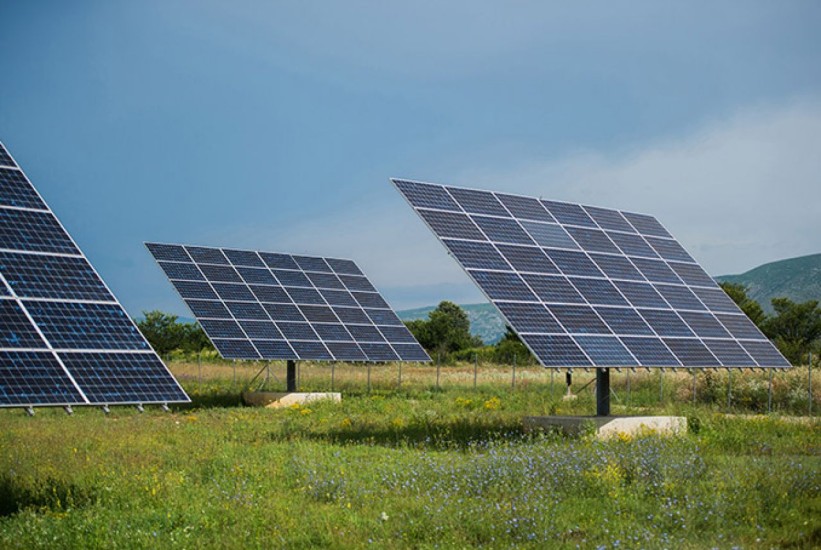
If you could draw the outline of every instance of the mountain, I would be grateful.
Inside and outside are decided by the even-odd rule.
[[[739,283],[747,287],[749,296],[759,302],[767,313],[773,313],[771,299],[777,297],[786,297],[796,302],[802,302],[810,300],[821,300],[821,254],[810,255],[768,263],[738,275],[727,275],[716,277],[717,281]]]
[[[472,335],[480,337],[485,344],[493,344],[499,341],[504,334],[505,330],[505,324],[493,305],[489,303],[481,303],[479,304],[460,304],[467,314],[470,322],[470,330]],[[427,319],[430,312],[434,310],[436,306],[426,307],[395,312],[404,321]]]

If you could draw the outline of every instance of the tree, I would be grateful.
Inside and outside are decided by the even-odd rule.
[[[763,325],[763,330],[768,337],[773,338],[783,355],[793,364],[801,364],[806,358],[813,345],[821,336],[821,307],[816,299],[801,303],[796,303],[787,298],[774,298],[771,302],[776,314],[768,318]]]
[[[514,355],[518,364],[530,364],[536,362],[536,359],[514,331],[508,326],[504,335],[500,341],[494,347],[494,353],[495,361],[502,363],[512,362]]]
[[[179,349],[189,352],[199,353],[204,350],[213,348],[209,340],[200,326],[195,323],[180,323],[177,316],[156,310],[143,313],[144,318],[136,322],[137,326],[156,352],[162,356]]]
[[[419,320],[407,322],[406,325],[423,347],[430,352],[441,352],[448,353],[482,345],[481,339],[470,334],[470,321],[464,310],[456,304],[449,301],[442,301],[434,310],[429,313],[427,320]]]
[[[761,329],[766,319],[766,315],[759,303],[748,296],[746,286],[739,283],[721,282],[720,285],[725,292],[753,322]]]

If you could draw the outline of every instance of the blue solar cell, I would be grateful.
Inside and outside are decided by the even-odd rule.
[[[578,249],[578,245],[561,226],[555,224],[521,221],[522,225],[537,244],[547,248]]]
[[[575,340],[596,366],[607,367],[629,366],[637,364],[637,361],[616,337],[600,336],[576,336]]]
[[[278,286],[256,285],[248,285],[253,294],[260,302],[275,303],[291,303],[292,301],[283,288]]]
[[[326,342],[331,341],[353,341],[353,338],[345,327],[344,325],[336,323],[313,323],[312,326],[322,340]]]
[[[760,367],[787,367],[791,366],[790,364],[769,341],[744,341],[740,342],[745,349],[755,360]]]
[[[343,361],[365,361],[368,359],[357,344],[352,342],[330,342],[325,342],[328,349],[333,355],[336,360]]]
[[[116,301],[84,258],[4,252],[0,252],[0,272],[18,297],[50,298],[65,299],[110,301]]]
[[[431,208],[445,210],[460,211],[459,207],[449,194],[445,190],[442,186],[425,184],[394,179],[392,181],[413,206],[417,208]]]
[[[660,336],[695,336],[692,332],[676,313],[672,311],[639,309],[638,311],[655,332]]]
[[[670,309],[670,307],[657,291],[650,284],[621,281],[613,281],[616,286],[633,306],[640,307],[651,308]]]
[[[304,321],[304,318],[297,306],[291,304],[273,303],[262,303],[263,306],[270,318],[277,322],[282,321]]]
[[[666,263],[662,261],[643,258],[632,258],[631,260],[634,264],[649,281],[665,283],[682,284],[680,279]]]
[[[292,257],[286,254],[263,252],[257,253],[267,266],[273,269],[278,269],[299,270],[299,267]]]
[[[8,152],[2,144],[0,144],[0,165],[12,167],[16,167],[16,165]]]
[[[498,249],[512,267],[517,271],[541,273],[546,274],[559,274],[558,270],[539,247],[499,244]]]
[[[195,262],[198,263],[229,265],[230,263],[221,250],[217,248],[213,248],[193,246],[186,246],[185,248],[188,253]]]
[[[286,287],[285,289],[296,304],[302,304],[323,305],[325,304],[324,300],[317,290],[306,288],[294,288]]]
[[[380,309],[367,309],[366,307],[365,312],[374,324],[388,326],[404,326],[404,324],[392,310]]]
[[[232,318],[230,313],[221,301],[201,300],[185,300],[187,305],[196,318],[232,319]]]
[[[319,289],[340,289],[344,290],[345,287],[339,277],[330,273],[323,273],[312,272],[307,274],[307,275],[313,285]],[[373,288],[368,282],[368,286],[372,289]],[[351,277],[347,275],[343,277]],[[365,279],[366,283],[367,279]]]
[[[660,256],[666,260],[688,262],[696,262],[677,241],[669,239],[665,239],[653,237],[646,237],[647,241]]]
[[[387,341],[394,343],[415,343],[416,341],[414,337],[405,326],[383,326],[378,328],[379,330]]]
[[[655,284],[656,289],[674,309],[679,310],[683,309],[688,310],[706,310],[705,306],[698,299],[687,287],[673,285]]]
[[[493,300],[504,300],[537,301],[536,297],[529,289],[518,275],[514,273],[494,272],[475,270],[469,270],[469,274],[471,275],[482,290]]]
[[[721,288],[692,288],[693,291],[706,306],[712,311],[718,312],[739,313],[740,311],[738,307]]]
[[[581,349],[571,337],[560,335],[530,334],[522,334],[521,339],[534,353],[542,365],[548,367],[581,367],[592,366],[591,362],[584,354]]]
[[[629,337],[622,337],[621,340],[639,361],[642,366],[667,367],[674,367],[682,365],[679,361],[659,338]]]
[[[623,256],[610,255],[606,254],[590,253],[589,256],[593,261],[606,275],[612,279],[619,279],[637,281],[644,281],[645,279],[629,259]]]
[[[497,193],[496,196],[499,200],[515,218],[525,220],[541,221],[554,223],[555,219],[544,207],[538,199],[514,195],[510,195]]]
[[[290,322],[276,322],[277,326],[288,341],[293,344],[293,340],[319,340],[318,336],[312,328],[310,324],[306,323]],[[301,353],[300,357],[304,356]]]
[[[329,352],[323,343],[318,341],[305,341],[295,340],[290,342],[294,350],[301,359],[314,360],[327,360],[329,361],[334,359],[333,355]]]
[[[512,326],[516,327],[516,331],[520,333],[553,333],[555,334],[564,333],[564,329],[559,325],[551,313],[542,304],[528,303],[502,302],[497,302],[496,305],[504,316]]]
[[[658,255],[646,241],[639,235],[607,231],[607,234],[623,253],[628,256],[633,257],[658,258]]]
[[[384,342],[385,338],[375,326],[371,325],[360,325],[352,324],[347,327],[350,333],[356,341],[360,344],[364,342]]]
[[[741,339],[766,340],[766,338],[747,316],[740,312],[738,315],[730,314],[716,313],[715,316],[730,333],[736,338]]]
[[[221,299],[225,300],[240,301],[255,301],[255,297],[245,284],[215,282],[211,284]]]
[[[615,334],[620,335],[644,335],[651,336],[654,334],[652,330],[637,312],[633,308],[613,307],[595,307],[594,309]]]
[[[332,309],[328,306],[310,305],[300,305],[299,308],[302,313],[307,320],[313,322],[336,323],[338,320]]]
[[[209,336],[215,347],[224,358],[229,359],[260,359],[260,355],[250,341],[241,339],[223,339]]]
[[[269,318],[262,306],[256,302],[242,302],[226,301],[225,303],[228,308],[236,319],[257,320],[268,320]]]
[[[331,273],[333,271],[323,258],[319,257],[302,256],[294,255],[293,258],[302,270],[307,271]]]
[[[290,346],[287,341],[281,340],[254,340],[251,342],[263,359],[275,359],[294,360],[299,358]]]
[[[602,230],[596,229],[577,227],[567,227],[568,232],[580,246],[584,250],[590,252],[600,252],[614,254],[620,254],[619,250],[616,246]]]
[[[242,280],[249,284],[272,285],[278,285],[277,281],[268,269],[263,268],[245,267],[238,267],[237,270]]]
[[[364,275],[353,261],[345,259],[325,258],[326,261],[331,268],[338,274],[360,275]]]
[[[33,187],[27,180],[21,171],[5,168],[0,168],[0,206],[9,206],[23,208],[28,208],[45,210],[47,207]]]
[[[352,292],[353,296],[360,305],[365,308],[386,309],[390,309],[390,307],[378,293],[373,292]]]
[[[56,349],[125,350],[150,350],[151,348],[122,308],[117,305],[61,302],[38,302],[27,302],[26,307],[34,321],[50,344]]]
[[[706,312],[678,311],[681,317],[695,333],[698,337],[730,338],[731,336],[712,314]]]
[[[337,305],[358,307],[357,303],[349,292],[342,290],[320,289],[319,291],[327,303],[333,306]]]
[[[724,366],[733,367],[743,367],[756,366],[757,364],[737,342],[733,340],[721,339],[705,339],[701,340]]]
[[[494,246],[486,242],[465,241],[450,239],[443,239],[443,242],[448,249],[465,268],[472,268],[498,270],[510,270],[510,267]]]
[[[634,226],[639,233],[646,235],[665,237],[672,238],[671,236],[657,220],[653,216],[628,212],[622,212],[623,216]]]
[[[401,361],[430,361],[431,359],[422,347],[417,343],[410,344],[394,343],[392,346],[394,350],[398,355]]]
[[[377,292],[376,290],[366,277],[346,275],[340,275],[339,277],[346,288],[351,291]]]
[[[239,323],[246,335],[253,340],[259,339],[266,340],[280,340],[284,337],[282,335],[273,322],[269,321],[247,320],[240,320]]]
[[[0,351],[0,402],[0,406],[12,406],[74,404],[81,404],[85,401],[55,357],[51,352],[35,351]]]
[[[282,286],[313,288],[313,285],[304,273],[297,271],[295,271],[272,269],[273,273]]]
[[[146,246],[152,255],[157,260],[184,262],[191,262],[192,260],[185,250],[183,246],[179,245],[175,245],[154,243],[146,243]]]
[[[207,282],[189,281],[172,281],[172,283],[175,288],[180,294],[183,299],[217,299],[219,298],[216,293]]]
[[[693,264],[674,262],[668,262],[668,264],[683,281],[689,285],[709,287],[713,290],[716,285],[715,281],[697,264]]]
[[[602,273],[590,259],[582,252],[578,252],[566,250],[546,249],[545,251],[556,266],[566,275],[586,276],[597,277],[603,277]]]
[[[524,274],[523,279],[544,303],[564,303],[571,304],[578,303],[580,304],[585,302],[584,298],[578,292],[572,284],[563,276],[556,276],[529,274]]]
[[[389,344],[375,343],[361,343],[360,341],[359,346],[366,355],[370,361],[394,361],[400,359],[394,351]]]
[[[564,328],[568,332],[572,334],[611,334],[611,330],[606,326],[590,306],[582,305],[562,305],[556,304],[550,306],[550,311]]]
[[[462,208],[466,212],[471,213],[484,214],[496,216],[509,217],[510,215],[507,211],[492,193],[489,192],[458,188],[447,187],[446,189]]]
[[[353,323],[360,324],[371,324],[371,322],[364,310],[358,307],[333,307],[333,309],[340,321],[347,324]]]
[[[101,404],[124,403],[172,402],[181,402],[188,401],[187,396],[170,375],[162,361],[153,353],[134,353],[71,352],[58,354],[91,403]]]
[[[6,208],[0,208],[0,248],[12,250],[69,254],[79,255],[79,251],[53,215],[49,212],[17,210]]]
[[[590,304],[595,305],[618,305],[628,306],[627,302],[612,283],[604,279],[597,279],[568,277],[571,282]]]
[[[37,332],[34,326],[25,314],[20,305],[14,301],[5,299],[7,300],[0,300],[0,348],[45,348],[46,346],[42,339]]]
[[[664,342],[677,357],[683,365],[704,367],[711,366],[721,366],[721,364],[700,340],[692,338],[663,338]]]
[[[487,240],[484,235],[467,215],[459,213],[435,211],[429,210],[419,210],[418,212],[434,231],[440,237],[483,241]]]
[[[242,279],[234,268],[230,266],[203,264],[197,264],[199,269],[208,281],[213,282],[222,282],[237,283],[242,282]]]
[[[620,231],[624,232],[635,233],[635,229],[627,221],[620,212],[613,210],[589,206],[583,206],[583,208],[588,214],[602,229]]]
[[[592,227],[596,227],[595,223],[579,205],[575,204],[541,200],[542,203],[559,223],[573,225]]]
[[[224,254],[234,266],[254,267],[265,268],[266,266],[257,254],[256,252],[247,250],[223,249]]]
[[[205,278],[195,264],[191,263],[171,262],[158,262],[159,265],[169,279],[174,280],[204,281]]]
[[[232,320],[200,319],[198,321],[203,329],[212,341],[217,338],[232,339],[242,339],[246,337],[244,333],[236,322]]]
[[[509,218],[499,218],[476,215],[472,215],[471,218],[491,241],[502,243],[507,243],[531,245],[536,244],[522,228],[517,221]]]

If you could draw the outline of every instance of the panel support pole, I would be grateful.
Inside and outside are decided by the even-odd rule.
[[[596,416],[610,416],[610,372],[609,368],[598,368],[596,371]]]
[[[293,360],[287,360],[286,387],[286,391],[291,392],[297,392],[297,387],[296,362]]]

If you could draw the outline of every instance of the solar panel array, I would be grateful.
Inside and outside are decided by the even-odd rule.
[[[529,197],[402,180],[391,180],[398,189],[545,367],[789,367],[789,363],[739,308],[653,216]]]
[[[371,362],[396,361],[431,361],[428,355],[355,263],[351,260],[171,244],[147,243],[148,248],[222,356],[228,359],[269,359]]]
[[[4,147],[0,143],[0,406],[99,405],[185,402],[189,399],[38,193]]]

